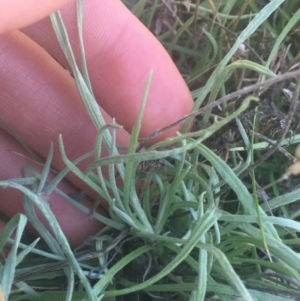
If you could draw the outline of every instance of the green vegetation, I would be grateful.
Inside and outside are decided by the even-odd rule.
[[[299,222],[300,208],[297,203],[300,198],[299,179],[285,172],[292,164],[294,150],[300,139],[298,122],[300,81],[297,77],[299,43],[300,39],[299,27],[300,13],[298,0],[248,1],[222,0],[191,1],[143,0],[137,1],[123,0],[133,13],[155,34],[171,55],[188,84],[195,99],[193,116],[197,115],[193,132],[183,134],[153,146],[142,154],[135,151],[143,110],[137,119],[127,154],[120,156],[114,144],[114,133],[118,125],[105,125],[92,94],[87,76],[80,74],[67,41],[59,15],[55,13],[51,18],[62,46],[67,54],[81,97],[92,120],[99,131],[98,146],[103,140],[111,155],[107,158],[98,158],[83,175],[65,155],[63,137],[60,137],[61,155],[67,167],[99,192],[110,203],[110,219],[94,215],[106,225],[88,251],[83,246],[72,252],[50,209],[38,197],[49,171],[52,154],[51,149],[43,173],[36,178],[1,181],[0,188],[12,187],[23,192],[27,216],[18,215],[11,219],[4,231],[0,233],[0,245],[2,250],[13,231],[17,231],[13,247],[7,259],[2,265],[1,284],[3,292],[13,291],[8,300],[190,300],[248,300],[277,301],[300,300]],[[35,240],[28,246],[20,242],[27,218],[36,226],[33,204],[38,206],[52,226],[55,236],[39,225],[42,242]],[[109,165],[111,181],[104,180],[99,166]],[[124,185],[118,188],[113,178],[116,170],[124,179]],[[27,186],[38,179],[40,191],[31,191]],[[145,105],[151,80],[150,74],[143,101]],[[62,172],[52,186],[52,191],[63,176]],[[276,180],[281,179],[269,189],[262,188]],[[142,189],[135,189],[135,181],[141,182]],[[184,125],[185,130],[191,121],[188,117]],[[99,154],[101,150],[99,145],[94,153]],[[112,196],[107,189],[113,190]]]

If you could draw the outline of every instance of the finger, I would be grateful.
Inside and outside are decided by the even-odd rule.
[[[1,119],[9,125],[29,146],[43,157],[47,157],[50,141],[54,142],[54,152],[52,166],[58,171],[66,167],[62,160],[58,144],[58,135],[62,134],[67,156],[71,161],[93,150],[97,132],[85,110],[79,97],[73,78],[47,53],[35,43],[23,34],[17,31],[0,36],[0,76],[1,87],[0,92],[0,105]],[[72,172],[67,175],[69,180],[82,190],[86,191],[94,198],[99,197],[95,192],[76,177]],[[117,146],[128,146],[129,134],[120,130],[117,134]],[[91,159],[83,162],[78,165],[84,171]],[[111,118],[103,111],[106,121],[111,123]],[[103,156],[108,155],[104,151]]]
[[[51,209],[62,229],[72,247],[79,245],[88,236],[94,234],[102,228],[103,224],[95,220],[89,221],[88,215],[84,213],[71,204],[58,194],[54,192],[50,194],[49,199]],[[0,129],[0,180],[6,180],[12,178],[21,178],[22,176],[20,171],[22,166],[29,165],[39,172],[42,170],[41,166],[32,162],[32,160],[28,160],[29,154],[26,153],[21,145],[11,136],[4,131]],[[11,188],[8,188],[0,191],[0,212],[8,217],[11,217],[18,213],[23,213],[22,195],[21,192]],[[76,189],[64,182],[61,182],[57,187],[66,194],[73,193],[77,191]],[[51,228],[43,216],[40,211],[36,211],[37,215],[49,231]],[[81,203],[81,204],[89,208],[93,208],[93,204],[85,198]],[[30,225],[29,226],[30,231],[37,234],[36,230]],[[99,213],[103,214],[105,213],[100,211]],[[48,180],[52,180],[50,176]]]
[[[38,0],[28,0],[24,1],[14,0],[5,0],[0,2],[0,9],[1,13],[0,24],[0,33],[13,29],[22,27],[33,23],[43,18],[74,0],[46,0],[42,1]]]
[[[119,0],[92,0],[85,3],[84,24],[83,36],[89,72],[95,95],[103,108],[130,132],[137,117],[146,83],[150,70],[153,70],[153,78],[142,124],[140,136],[144,138],[155,130],[171,124],[190,112],[193,102],[189,90],[168,54],[157,40],[127,9]],[[22,30],[38,43],[60,62],[66,65],[63,55],[60,50],[48,19]],[[75,4],[71,4],[61,11],[66,24],[72,45],[77,58],[79,59],[76,19]],[[174,136],[179,127],[177,127],[157,138],[161,140],[170,136]]]

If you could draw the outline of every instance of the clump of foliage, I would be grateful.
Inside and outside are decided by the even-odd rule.
[[[299,103],[300,75],[298,65],[300,11],[298,0],[248,1],[225,1],[123,0],[133,13],[155,34],[171,55],[190,88],[196,103],[190,115],[179,121],[184,124],[183,132],[176,137],[159,143],[140,153],[136,147],[143,111],[151,81],[150,73],[141,108],[126,155],[119,154],[113,138],[118,125],[105,125],[100,113],[96,108],[87,77],[79,72],[67,40],[62,21],[58,13],[51,16],[59,41],[67,56],[85,106],[99,132],[95,154],[101,154],[101,142],[105,143],[111,154],[105,158],[98,157],[84,174],[77,169],[76,162],[70,162],[64,152],[63,137],[60,137],[61,155],[67,167],[52,183],[52,190],[67,170],[71,170],[97,191],[110,204],[110,218],[93,215],[107,225],[96,238],[90,238],[88,252],[85,244],[72,252],[49,207],[42,202],[40,194],[27,188],[29,179],[0,181],[0,187],[11,187],[23,191],[27,214],[14,216],[0,236],[2,250],[14,229],[16,234],[11,252],[2,266],[1,283],[6,299],[12,289],[9,300],[187,300],[261,300],[283,301],[300,299],[300,267],[298,230],[300,231],[298,200],[300,193],[297,177],[290,177],[299,172],[298,162],[291,152],[299,142]],[[44,240],[41,244],[36,240],[28,244],[20,243],[27,219],[34,223],[36,218],[32,211],[33,204],[37,205],[53,227],[54,237],[45,228],[37,228]],[[44,184],[49,171],[52,154],[51,149],[43,173],[37,180]],[[100,166],[109,166],[110,181],[103,179]],[[116,187],[115,176],[120,176],[125,184],[121,187]],[[185,132],[193,118],[196,118],[193,132]],[[167,129],[161,129],[156,135]]]

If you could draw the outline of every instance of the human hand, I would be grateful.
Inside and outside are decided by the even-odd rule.
[[[47,158],[50,142],[54,141],[54,155],[51,167],[60,172],[64,167],[58,147],[58,135],[62,134],[67,155],[71,161],[92,150],[95,142],[96,131],[81,102],[72,76],[65,71],[68,66],[51,27],[50,21],[46,18],[36,23],[32,23],[71,2],[61,10],[76,57],[79,62],[79,57],[76,22],[76,4],[69,0],[51,1],[30,0],[21,2],[10,0],[0,4],[1,15],[7,17],[0,19],[0,118],[36,152],[43,158]],[[126,129],[117,131],[117,145],[126,146],[129,140],[129,134],[134,124],[150,70],[153,69],[153,78],[141,128],[141,137],[146,137],[155,130],[170,124],[188,114],[193,104],[188,88],[168,55],[156,39],[124,6],[119,0],[90,0],[85,3],[83,36],[89,73],[94,93],[107,123],[113,118]],[[75,208],[56,193],[52,193],[50,197],[52,209],[69,241],[71,246],[76,246],[86,237],[96,232],[102,227],[101,223],[95,221],[90,222],[85,214]],[[26,164],[41,169],[37,164],[33,164],[23,147],[4,130],[0,128],[0,180],[21,177],[20,168]],[[0,190],[0,212],[9,217],[22,211],[22,198],[20,193],[11,189]],[[66,194],[82,189],[94,200],[98,195],[71,173],[66,177],[71,184],[64,182],[59,186]],[[161,140],[173,135],[180,128],[176,127],[157,138]],[[93,205],[86,199],[81,202],[91,209]],[[83,171],[89,162],[78,165]],[[15,29],[29,24],[33,24],[19,30]]]

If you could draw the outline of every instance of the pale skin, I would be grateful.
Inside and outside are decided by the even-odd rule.
[[[65,70],[68,65],[57,43],[47,16],[60,8],[78,60],[77,35],[74,1],[66,0],[52,1],[29,0],[25,1],[10,0],[1,2],[0,7],[1,14],[0,25],[0,118],[5,122],[42,158],[46,158],[49,150],[50,140],[54,143],[53,169],[58,171],[64,168],[58,146],[58,135],[62,133],[67,155],[72,160],[93,149],[97,132],[84,109],[76,89],[73,78]],[[191,110],[193,102],[187,87],[168,55],[156,39],[124,6],[119,0],[86,0],[85,4],[84,25],[83,32],[89,73],[95,96],[107,122],[111,121],[112,117],[125,128],[117,133],[117,145],[126,146],[138,111],[149,72],[153,69],[153,78],[141,130],[141,137],[146,137],[154,131],[180,119]],[[58,195],[53,193],[50,197],[53,210],[72,247],[81,243],[84,238],[97,232],[103,225],[95,220],[90,222],[85,214],[73,207]],[[24,165],[31,165],[40,170],[39,165],[29,160],[29,154],[0,126],[0,180],[21,177],[20,169]],[[21,194],[11,189],[0,190],[0,212],[8,217],[22,211]],[[73,185],[66,182],[61,183],[60,188],[67,193],[82,190],[86,191],[91,199],[97,199],[97,194],[69,172],[67,178]],[[174,135],[181,128],[177,127],[158,137],[158,141]],[[86,198],[83,203],[90,208],[94,205]],[[89,161],[79,166],[84,170]]]

